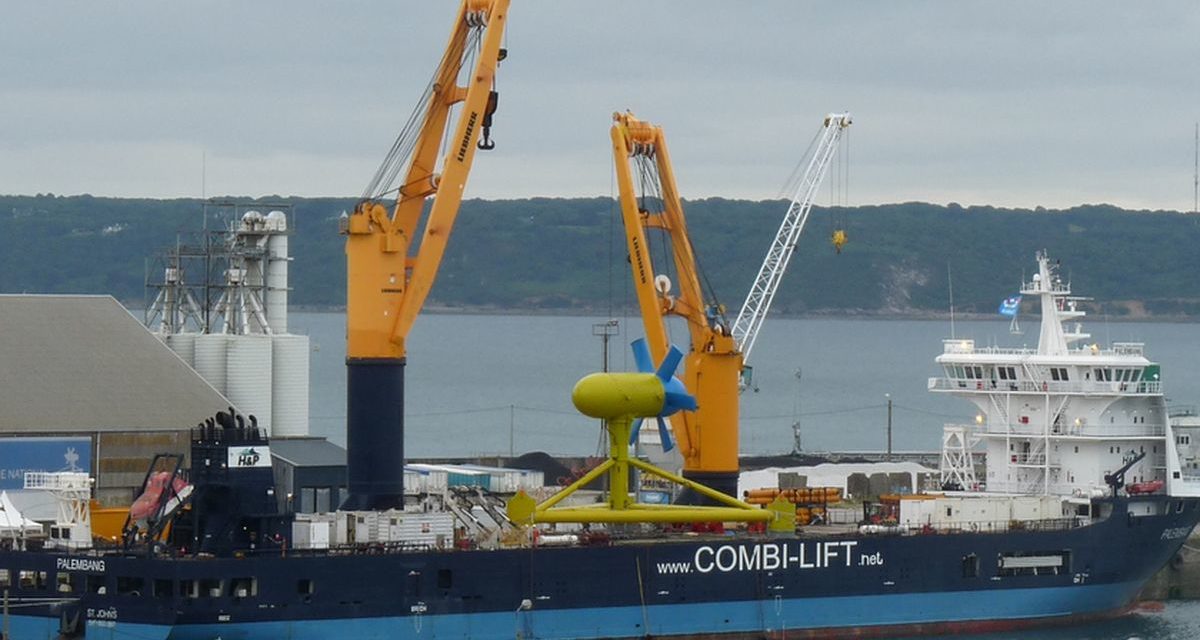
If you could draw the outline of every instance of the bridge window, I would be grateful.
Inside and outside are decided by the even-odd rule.
[[[56,577],[57,591],[61,593],[71,593],[75,591],[78,585],[78,582],[72,574],[68,572],[58,572]]]
[[[1053,552],[1016,552],[1002,553],[998,561],[998,576],[1023,576],[1056,575],[1070,570],[1070,550],[1064,550]]]
[[[229,583],[229,588],[228,595],[237,598],[244,598],[257,596],[257,582],[256,578],[247,577],[243,578],[233,578]]]
[[[121,595],[129,595],[140,596],[144,586],[144,579],[140,577],[117,576],[117,593]]]
[[[970,554],[962,557],[962,577],[967,578],[973,578],[978,576],[979,572],[979,560],[977,554]]]
[[[209,597],[216,598],[222,595],[222,579],[204,579],[200,581],[200,592],[203,597]]]
[[[102,595],[107,593],[106,578],[102,575],[88,575],[86,579],[86,587],[88,592],[90,593]]]
[[[156,579],[153,584],[153,595],[162,598],[172,598],[174,594],[174,584],[172,580]]]
[[[23,589],[32,589],[43,590],[47,588],[48,574],[46,571],[21,570],[19,573],[19,586]]]

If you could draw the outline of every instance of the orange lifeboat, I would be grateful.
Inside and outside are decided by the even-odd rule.
[[[129,514],[131,520],[145,520],[155,515],[163,494],[169,487],[172,494],[163,510],[164,517],[175,511],[192,493],[193,487],[181,478],[175,477],[170,472],[160,471],[151,475],[141,496],[136,499],[130,507]]]

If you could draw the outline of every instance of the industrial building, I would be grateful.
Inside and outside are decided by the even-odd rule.
[[[346,495],[347,479],[346,450],[322,438],[312,437],[274,439],[270,442],[276,491],[281,508],[292,509],[300,513],[327,512],[337,509]]]
[[[259,425],[268,429],[273,438],[308,436],[309,337],[288,333],[289,263],[288,242],[291,231],[285,204],[265,215],[248,205],[220,202],[205,202],[207,218],[210,206],[227,219],[227,228],[207,231],[186,241],[180,241],[157,257],[163,280],[147,284],[154,293],[143,320],[150,329],[241,412],[256,416]]]
[[[281,484],[280,499],[293,494],[297,507],[327,510],[340,504],[346,483],[345,451],[323,439],[308,438],[309,337],[287,333],[289,219],[282,209],[263,214],[235,204],[205,203],[229,214],[227,228],[203,232],[195,242],[180,242],[158,257],[163,281],[147,284],[154,293],[140,321],[111,296],[0,295],[0,438],[0,491],[7,491],[18,509],[36,519],[53,519],[55,506],[45,492],[23,490],[26,471],[71,471],[87,472],[95,481],[93,496],[104,506],[128,506],[138,494],[154,455],[166,453],[189,454],[191,428],[230,406],[251,417],[272,436],[273,459]]]
[[[0,434],[0,488],[9,492],[18,508],[36,518],[53,509],[42,494],[26,494],[21,490],[25,471],[81,470],[97,478],[94,497],[107,506],[129,504],[140,487],[149,464],[155,453],[189,451],[189,429],[231,403],[169,349],[111,296],[57,295],[0,295]]]

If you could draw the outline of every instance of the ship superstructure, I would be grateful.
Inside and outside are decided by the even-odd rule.
[[[978,410],[974,424],[945,426],[942,479],[945,487],[999,493],[1085,497],[1109,491],[1111,475],[1123,467],[1126,481],[1135,491],[1160,492],[1165,488],[1174,496],[1199,496],[1196,471],[1183,469],[1168,416],[1160,367],[1145,356],[1143,343],[1118,342],[1104,348],[1083,331],[1081,302],[1061,276],[1057,265],[1043,252],[1037,255],[1037,270],[1020,292],[1041,302],[1041,325],[1037,347],[1012,348],[977,345],[974,340],[947,339],[937,360],[945,375],[929,379],[930,391],[956,395],[973,403]],[[976,477],[967,451],[977,442],[986,450],[987,476]]]

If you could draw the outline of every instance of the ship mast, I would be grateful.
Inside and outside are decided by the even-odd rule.
[[[1030,282],[1022,286],[1021,294],[1040,297],[1041,315],[1041,326],[1038,350],[1038,354],[1047,355],[1063,355],[1068,353],[1068,347],[1071,343],[1091,337],[1082,331],[1082,325],[1076,322],[1069,332],[1063,323],[1086,316],[1085,312],[1077,308],[1077,303],[1081,298],[1071,296],[1069,283],[1064,284],[1057,271],[1057,265],[1052,265],[1045,251],[1037,253],[1039,269]]]

